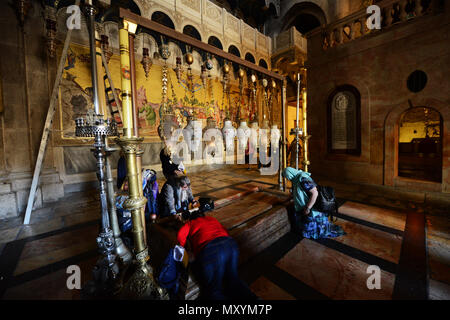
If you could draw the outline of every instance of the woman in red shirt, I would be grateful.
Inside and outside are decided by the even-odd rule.
[[[200,285],[201,298],[214,300],[235,299],[249,299],[253,300],[257,298],[243,281],[238,276],[238,266],[239,250],[237,244],[234,239],[230,237],[226,229],[214,217],[206,216],[200,210],[192,213],[187,212],[183,214],[182,219],[185,223],[178,232],[177,239],[180,245],[184,247],[189,238],[195,260],[193,264],[194,274]]]

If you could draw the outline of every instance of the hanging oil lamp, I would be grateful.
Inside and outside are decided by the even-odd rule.
[[[173,119],[174,116],[170,106],[169,107],[167,96],[168,73],[167,60],[170,56],[170,52],[168,44],[163,44],[163,42],[161,38],[162,45],[160,47],[160,56],[165,62],[162,68],[162,101],[160,107],[160,124],[158,128],[158,133],[161,139],[165,141],[170,138],[173,128],[175,125]]]
[[[149,55],[149,49],[144,47],[143,49],[143,53],[141,63],[143,67],[145,74],[145,75],[148,80],[149,73],[153,63],[152,60]]]
[[[19,19],[20,26],[24,27],[24,23],[29,10],[31,6],[31,4],[29,0],[16,0],[15,3],[15,7],[17,15]],[[50,6],[45,6],[47,7],[46,10],[49,8],[53,9],[51,10],[56,10],[55,8]]]
[[[189,66],[192,65],[193,61],[194,63],[194,58],[192,54],[193,53],[188,52],[187,54],[186,52],[185,58],[186,62]]]
[[[176,75],[178,83],[179,82],[180,82],[182,76],[183,70],[182,64],[181,57],[176,57],[176,68],[174,68],[174,71]]]
[[[208,57],[205,61],[204,65],[205,67],[208,71],[212,70],[213,66],[213,64],[212,60]]]
[[[276,81],[272,79],[270,83],[271,83],[270,91],[270,95],[268,99],[268,118],[269,122],[272,122],[273,103],[273,99],[276,93]]]
[[[207,76],[206,69],[206,68],[203,64],[201,67],[201,73],[200,77],[202,82],[203,87],[206,88],[208,75]]]
[[[268,95],[267,90],[268,84],[268,80],[264,78],[262,81],[263,91],[263,125],[265,125],[265,121],[267,121],[266,110],[267,112],[268,104]],[[267,122],[267,126],[268,128],[268,124]]]
[[[211,71],[213,67],[213,63],[211,59],[208,54],[208,56],[206,60],[205,59],[204,66],[205,68],[208,72],[208,76],[209,88],[210,96],[212,96],[212,90],[211,79],[211,75],[210,71]]]
[[[229,81],[229,77],[230,67],[228,64],[225,64],[223,67],[223,78],[222,82],[223,86],[223,92],[226,92]]]
[[[250,116],[250,119],[252,123],[256,118],[256,86],[257,78],[255,74],[253,72],[250,78],[251,80],[251,82],[249,84],[249,95],[250,95],[249,99],[249,103],[252,113]]]
[[[242,99],[244,88],[243,82],[245,74],[245,72],[241,67],[238,72],[239,82],[239,99],[238,108],[235,121],[237,125],[238,123],[239,125],[241,118],[240,120],[240,115],[242,104]]]
[[[189,91],[193,94],[193,77],[191,65],[193,64],[194,60],[192,53],[188,52],[185,56],[185,60],[188,65],[187,74],[187,82]]]
[[[56,55],[56,35],[57,33],[56,28],[57,24],[56,19],[56,9],[50,6],[46,6],[45,14],[46,18],[46,29],[47,51],[50,58],[54,58]],[[26,8],[26,4],[24,4],[24,1],[18,1],[18,5],[22,8]],[[21,25],[23,25],[23,21],[22,21],[25,17],[21,18]]]

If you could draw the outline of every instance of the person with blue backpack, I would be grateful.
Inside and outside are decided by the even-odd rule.
[[[283,172],[283,176],[292,182],[292,190],[295,210],[293,218],[294,218],[294,232],[301,233],[304,238],[310,238],[314,239],[338,237],[345,234],[345,233],[341,227],[330,222],[327,213],[317,210],[314,206],[319,195],[317,188],[318,186],[311,177],[310,173],[290,167],[287,167]]]

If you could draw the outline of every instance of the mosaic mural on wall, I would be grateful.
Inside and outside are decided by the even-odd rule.
[[[204,83],[199,75],[193,75],[191,83],[187,78],[187,65],[184,65],[184,72],[178,82],[173,66],[169,66],[168,102],[174,111],[178,122],[181,127],[186,126],[188,116],[192,115],[203,120],[205,126],[207,117],[213,117],[220,128],[222,127],[224,118],[229,117],[238,127],[240,119],[248,121],[259,111],[254,108],[248,108],[249,97],[248,90],[244,91],[239,104],[239,89],[236,82],[232,82],[229,97],[223,93],[223,86],[220,77],[208,77]],[[89,49],[75,44],[71,44],[60,89],[59,120],[61,135],[58,143],[65,145],[65,141],[78,140],[75,136],[75,118],[85,114],[88,109],[93,108],[92,101],[92,87],[90,71]],[[140,64],[136,63],[137,103],[139,110],[139,133],[148,141],[159,141],[157,130],[161,118],[160,107],[162,96],[162,64],[155,62],[151,68],[147,79],[144,70]],[[120,60],[118,55],[112,55],[108,65],[116,91],[120,95]]]

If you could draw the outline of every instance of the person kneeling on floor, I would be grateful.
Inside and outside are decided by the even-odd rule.
[[[190,187],[190,183],[189,179],[185,176],[172,176],[166,181],[161,190],[158,196],[158,213],[160,217],[165,217],[173,215],[178,212],[182,212],[188,209],[190,203],[193,207],[198,203],[194,198]]]
[[[193,212],[185,211],[181,215],[177,215],[184,224],[177,233],[177,242],[184,248],[189,238],[190,243],[195,259],[192,265],[195,278],[199,282],[200,290],[200,299],[209,300],[241,299],[246,300],[255,300],[258,298],[238,276],[238,267],[239,251],[238,246],[234,239],[230,236],[224,227],[213,217],[204,215],[203,210],[198,210]]]

